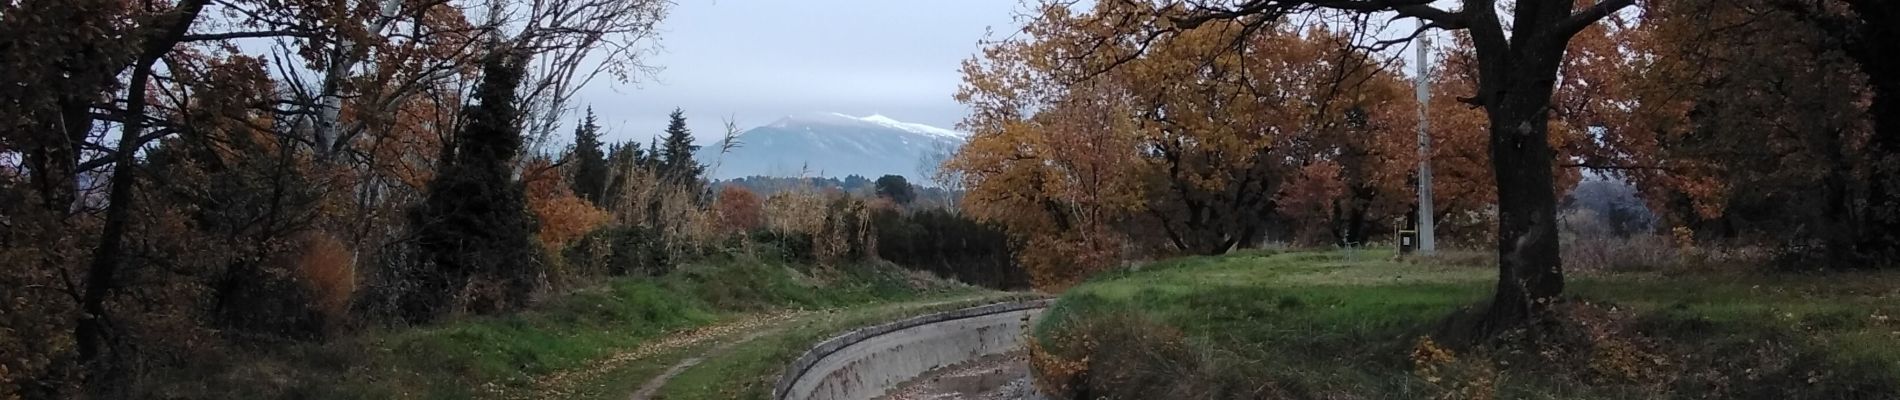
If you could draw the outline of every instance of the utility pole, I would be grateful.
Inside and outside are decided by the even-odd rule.
[[[1427,33],[1422,33],[1418,36],[1417,57],[1416,92],[1419,106],[1418,135],[1418,152],[1419,156],[1418,175],[1418,222],[1417,233],[1419,240],[1417,251],[1421,254],[1430,254],[1435,252],[1431,160],[1430,138],[1428,122],[1430,92],[1429,87],[1430,66],[1428,62],[1430,39]]]

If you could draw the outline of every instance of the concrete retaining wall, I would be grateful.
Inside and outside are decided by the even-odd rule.
[[[773,400],[868,400],[881,395],[894,386],[936,368],[1018,349],[1031,319],[1041,313],[1053,300],[1045,299],[994,304],[925,315],[880,325],[858,329],[829,339],[809,350],[792,364],[778,382],[773,393]]]

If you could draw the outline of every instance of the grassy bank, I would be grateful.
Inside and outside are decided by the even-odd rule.
[[[534,398],[550,390],[543,383],[551,376],[597,367],[599,362],[664,336],[704,326],[794,310],[849,310],[896,302],[967,297],[987,292],[921,276],[887,265],[855,265],[822,270],[751,258],[725,258],[692,264],[663,278],[616,278],[588,288],[554,296],[525,312],[502,316],[461,318],[421,327],[373,329],[324,343],[233,349],[231,358],[172,373],[180,374],[163,392],[186,398],[442,398]],[[609,397],[623,391],[636,376],[646,376],[706,344],[696,344],[622,366],[625,376],[599,375],[581,393],[555,388],[558,392]]]
[[[1574,276],[1561,312],[1564,320],[1537,341],[1509,338],[1468,346],[1442,340],[1444,322],[1486,300],[1496,276],[1490,267],[1456,262],[1399,262],[1386,252],[1297,252],[1280,254],[1254,253],[1170,260],[1099,278],[1067,292],[1036,330],[1037,366],[1045,385],[1110,398],[1734,398],[1791,399],[1894,398],[1900,394],[1900,324],[1889,319],[1900,306],[1900,275],[1885,273],[1778,275],[1744,272],[1671,273],[1667,271]]]

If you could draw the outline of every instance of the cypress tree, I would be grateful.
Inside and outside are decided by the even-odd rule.
[[[497,312],[522,305],[537,286],[542,273],[531,240],[538,226],[526,209],[523,184],[514,179],[513,162],[523,146],[520,122],[522,114],[515,100],[524,72],[524,54],[499,48],[484,60],[482,81],[474,93],[475,104],[463,108],[465,124],[454,137],[453,152],[427,187],[428,198],[411,213],[420,259],[419,266],[405,277],[411,288],[400,303],[405,319],[415,322],[431,320],[458,306],[477,312]]]

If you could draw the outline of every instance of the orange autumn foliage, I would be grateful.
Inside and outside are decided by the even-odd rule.
[[[348,309],[357,285],[357,277],[353,251],[332,235],[319,232],[308,232],[294,240],[300,247],[294,260],[300,279],[313,294],[313,309],[322,314],[328,323],[333,325],[347,317]]]
[[[1399,75],[1380,69],[1384,57],[1351,46],[1358,37],[1330,30],[1278,24],[1255,27],[1219,21],[1145,44],[1089,42],[1107,28],[1096,24],[1100,15],[1175,13],[1180,10],[1150,9],[1142,2],[1116,2],[1082,13],[1054,3],[1041,8],[1042,15],[1011,40],[994,43],[964,65],[965,81],[956,98],[973,109],[960,126],[973,133],[972,140],[943,166],[963,179],[965,211],[978,219],[999,224],[1025,244],[1019,256],[1038,287],[1059,288],[1119,263],[1133,252],[1215,254],[1260,243],[1274,227],[1265,222],[1282,215],[1280,196],[1300,197],[1330,210],[1336,203],[1350,209],[1359,228],[1403,210],[1408,166],[1413,164],[1415,105]],[[1353,189],[1308,191],[1288,186],[1309,166],[1336,165],[1341,172],[1319,178],[1318,185]],[[1300,216],[1321,232],[1345,219],[1317,207]],[[1236,42],[1236,33],[1255,32]]]
[[[546,250],[557,251],[611,220],[611,215],[574,194],[562,173],[545,159],[534,159],[529,162],[523,177],[528,207],[540,222],[536,238]]]
[[[753,192],[737,185],[730,185],[721,189],[713,206],[720,232],[724,234],[733,234],[749,232],[764,226],[763,205],[763,200]]]
[[[1574,187],[1588,167],[1609,167],[1643,163],[1654,145],[1653,134],[1628,126],[1634,96],[1624,82],[1639,67],[1622,56],[1637,33],[1623,26],[1621,17],[1613,17],[1607,22],[1589,26],[1570,40],[1551,105],[1550,146],[1557,151],[1558,161],[1554,167],[1558,197]],[[1491,209],[1496,200],[1496,187],[1490,159],[1489,121],[1484,110],[1461,101],[1475,94],[1479,75],[1476,54],[1467,31],[1454,31],[1450,42],[1435,63],[1431,84],[1432,100],[1428,106],[1432,151],[1435,214],[1440,234],[1454,241],[1475,242],[1490,239],[1496,221]]]
[[[1874,249],[1885,247],[1874,224],[1888,214],[1880,210],[1893,199],[1874,190],[1882,170],[1897,170],[1879,160],[1869,77],[1822,25],[1799,13],[1762,12],[1777,9],[1774,1],[1681,0],[1647,6],[1643,24],[1635,27],[1630,51],[1648,61],[1624,82],[1639,106],[1620,129],[1642,135],[1642,163],[1656,168],[1633,170],[1629,174],[1667,225],[1705,237],[1720,236],[1742,240],[1805,244],[1799,247],[1828,249],[1837,262],[1855,247]]]
[[[1283,189],[1279,196],[1279,207],[1283,214],[1293,220],[1301,222],[1302,228],[1294,232],[1296,243],[1315,245],[1328,243],[1330,239],[1327,229],[1318,229],[1340,212],[1340,204],[1334,201],[1347,195],[1347,189],[1341,179],[1341,169],[1339,165],[1330,161],[1320,161],[1306,166],[1299,171]]]

